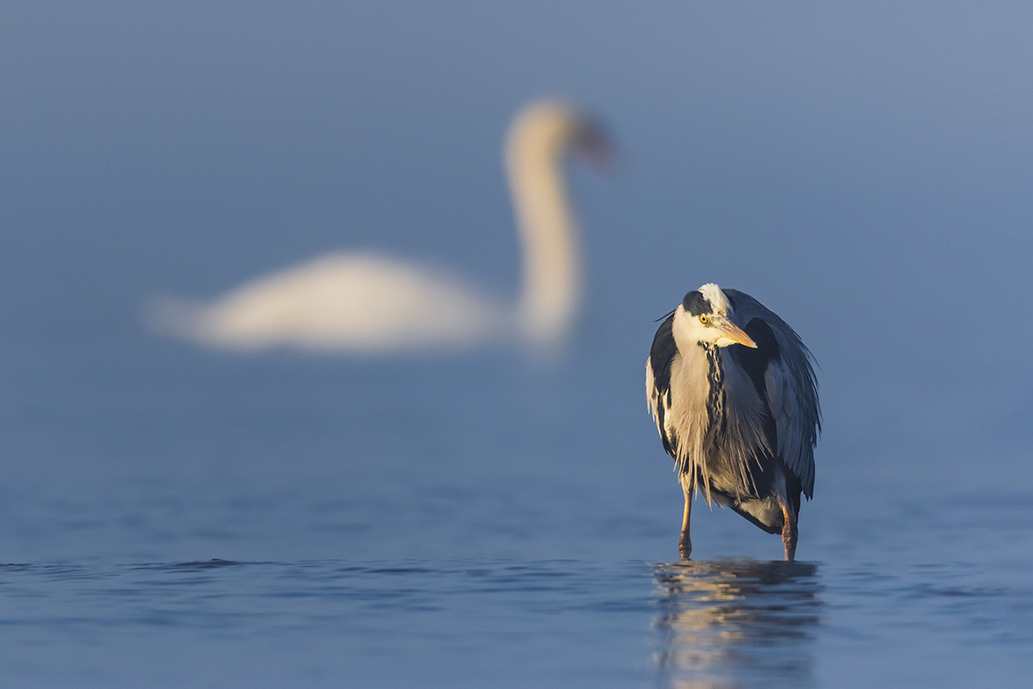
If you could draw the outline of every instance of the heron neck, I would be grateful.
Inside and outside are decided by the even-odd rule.
[[[521,329],[532,342],[542,344],[559,343],[566,335],[580,298],[581,283],[578,233],[567,202],[565,185],[561,175],[560,146],[546,141],[524,141],[515,136],[507,148],[507,169],[523,253],[522,284],[518,306]]]

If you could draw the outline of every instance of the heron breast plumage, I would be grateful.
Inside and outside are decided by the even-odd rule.
[[[728,349],[699,343],[681,350],[670,362],[669,384],[666,391],[655,396],[654,414],[662,417],[658,424],[677,463],[679,474],[688,474],[709,500],[714,496],[746,499],[759,495],[767,486],[757,484],[767,478],[762,459],[770,460],[773,453],[773,438],[769,437],[771,417],[766,404],[756,390],[752,381],[732,359]]]

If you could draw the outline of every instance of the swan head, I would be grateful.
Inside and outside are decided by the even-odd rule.
[[[612,156],[613,146],[605,128],[594,118],[576,105],[560,100],[545,100],[532,103],[521,110],[513,121],[507,139],[506,154],[511,163],[517,156],[526,155],[532,151],[555,162],[568,152],[595,168],[603,168]]]

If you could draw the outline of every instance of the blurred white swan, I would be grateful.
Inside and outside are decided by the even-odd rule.
[[[524,108],[513,121],[506,140],[505,160],[523,253],[522,288],[516,303],[499,303],[483,291],[448,273],[374,254],[346,252],[327,254],[251,281],[204,305],[167,300],[152,311],[152,323],[157,330],[207,345],[228,349],[247,350],[286,346],[305,350],[350,353],[476,346],[494,339],[515,338],[537,347],[553,348],[567,337],[580,301],[581,279],[578,233],[567,202],[561,167],[564,152],[570,149],[592,155],[605,151],[606,143],[598,128],[575,108],[562,102],[539,102]]]

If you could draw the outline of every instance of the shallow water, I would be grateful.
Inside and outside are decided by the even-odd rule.
[[[647,555],[673,553],[677,543],[678,487],[660,466],[665,504],[648,506],[649,488],[626,485],[619,495],[640,494],[624,506],[602,491],[567,491],[567,472],[542,473],[559,486],[535,486],[516,472],[434,480],[414,469],[415,483],[374,472],[363,480],[322,480],[312,466],[300,466],[295,477],[238,474],[235,482],[145,479],[55,481],[4,494],[4,538],[23,558],[0,567],[0,678],[16,686],[301,686],[812,687],[1021,685],[1033,667],[1033,584],[1029,578],[1033,500],[1026,494],[919,498],[883,497],[871,519],[852,524],[855,504],[844,494],[804,505],[800,551],[822,558],[794,563],[754,559],[778,555],[782,544],[725,510],[697,510],[694,541],[700,561],[664,564]],[[607,508],[609,519],[591,518]]]
[[[1033,592],[1017,571],[1011,583],[975,566],[916,566],[888,575],[884,569],[741,560],[677,563],[550,561],[357,562],[346,560],[100,564],[64,563],[9,565],[0,570],[4,608],[0,657],[6,681],[23,686],[712,686],[971,686],[992,677],[1001,685],[1020,686],[1029,667]]]

